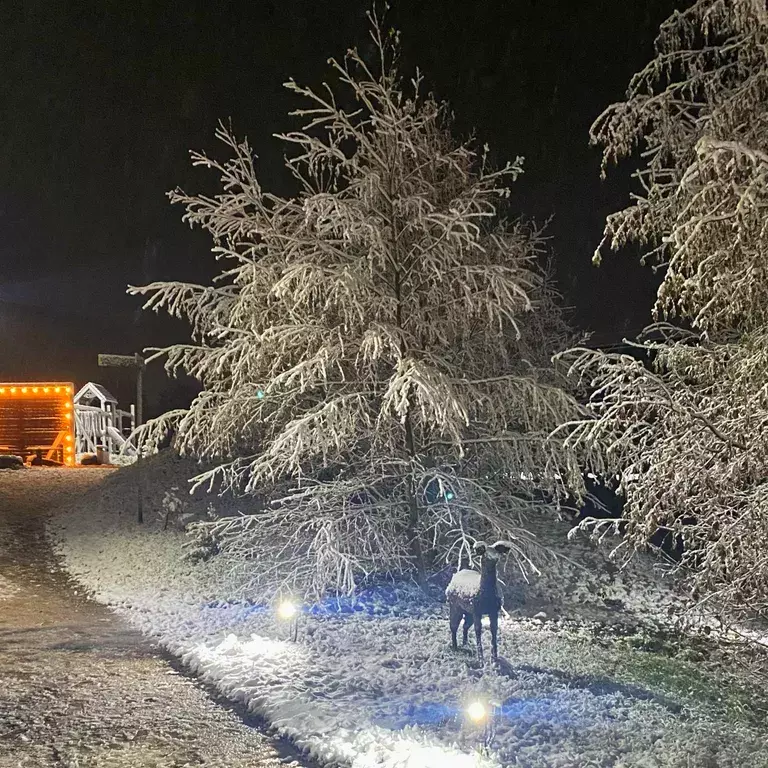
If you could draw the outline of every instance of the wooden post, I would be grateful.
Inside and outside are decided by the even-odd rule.
[[[136,380],[136,424],[137,428],[143,426],[143,373],[145,366],[144,359],[137,354],[135,356],[137,373]],[[137,453],[136,461],[137,483],[137,517],[139,524],[143,523],[143,482],[142,459],[141,448],[137,441],[136,449]]]
[[[128,367],[136,370],[136,396],[134,428],[139,428],[143,423],[143,373],[146,366],[145,360],[137,353],[132,356],[122,355],[98,354],[98,365],[104,367]],[[137,479],[137,521],[143,524],[143,479],[141,461],[141,451],[137,443],[136,473]]]
[[[136,417],[137,427],[143,425],[143,373],[146,366],[144,360],[137,353],[135,357],[136,361],[137,374],[136,387]]]

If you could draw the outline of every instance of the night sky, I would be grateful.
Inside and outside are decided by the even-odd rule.
[[[215,191],[215,177],[188,165],[189,148],[218,151],[212,138],[217,120],[231,118],[237,133],[247,135],[258,154],[263,185],[290,194],[290,180],[282,167],[282,146],[271,134],[297,125],[286,113],[298,103],[281,85],[289,78],[315,85],[328,75],[327,59],[367,40],[366,2],[347,0],[250,0],[246,2],[190,2],[26,0],[1,4],[0,15],[0,379],[100,380],[129,400],[126,376],[96,369],[96,352],[135,352],[145,346],[184,339],[184,326],[138,312],[139,300],[125,296],[125,285],[160,279],[205,280],[213,273],[208,239],[180,223],[181,210],[169,205],[164,193],[178,185],[189,191]],[[629,167],[600,182],[598,149],[588,147],[588,126],[608,103],[621,99],[631,75],[650,58],[657,25],[684,2],[670,0],[404,0],[392,3],[390,22],[401,30],[406,71],[418,63],[436,95],[451,102],[458,131],[490,143],[498,160],[524,155],[526,172],[516,185],[512,209],[542,220],[554,215],[550,228],[560,284],[576,325],[608,343],[640,329],[648,320],[656,284],[653,274],[637,265],[637,253],[621,253],[596,270],[589,263],[607,213],[624,205],[629,197]],[[183,395],[157,373],[149,383],[149,413],[171,404]]]

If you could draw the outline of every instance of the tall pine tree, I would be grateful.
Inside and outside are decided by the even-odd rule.
[[[152,424],[144,437],[152,443],[173,423],[178,450],[215,465],[196,481],[250,496],[241,516],[213,521],[200,529],[230,551],[255,560],[253,588],[302,594],[352,590],[362,575],[381,571],[417,574],[421,581],[434,563],[456,558],[480,535],[498,534],[514,540],[519,514],[536,507],[542,493],[554,501],[582,483],[575,455],[562,441],[547,438],[555,427],[580,415],[579,405],[560,385],[549,356],[568,336],[540,260],[546,244],[539,230],[520,221],[508,222],[498,215],[521,168],[521,158],[495,171],[489,168],[486,152],[451,137],[448,107],[423,92],[422,76],[403,83],[398,70],[398,37],[371,16],[375,62],[352,49],[341,62],[331,61],[335,82],[316,92],[290,81],[287,86],[309,104],[293,113],[304,121],[302,129],[279,136],[291,153],[286,162],[300,190],[294,197],[280,197],[261,188],[250,147],[222,125],[217,134],[231,153],[223,162],[195,153],[193,163],[219,171],[222,188],[214,198],[174,192],[170,198],[186,207],[185,220],[211,233],[223,271],[211,286],[158,283],[134,290],[149,296],[146,305],[189,320],[194,343],[160,351],[170,372],[183,371],[201,381],[202,391],[188,411],[169,413]]]

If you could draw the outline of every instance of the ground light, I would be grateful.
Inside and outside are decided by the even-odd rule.
[[[469,723],[472,731],[478,739],[481,754],[485,754],[490,750],[495,735],[497,723],[496,722],[495,713],[498,703],[481,698],[469,700],[464,707],[465,721]]]
[[[277,609],[278,615],[281,619],[288,620],[294,618],[297,613],[297,607],[292,601],[284,600],[279,604]]]
[[[298,629],[299,607],[293,600],[283,599],[277,606],[277,617],[283,621],[291,623],[292,635],[293,642],[297,641]]]
[[[466,715],[470,721],[478,725],[484,724],[487,722],[489,713],[487,705],[481,701],[472,701],[466,708]]]

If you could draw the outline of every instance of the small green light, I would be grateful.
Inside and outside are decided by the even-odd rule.
[[[257,399],[263,399],[264,397],[264,391],[260,389],[259,389],[256,394]]]
[[[453,492],[449,491],[446,494],[446,499],[449,501],[453,499],[454,497],[454,496]]]

